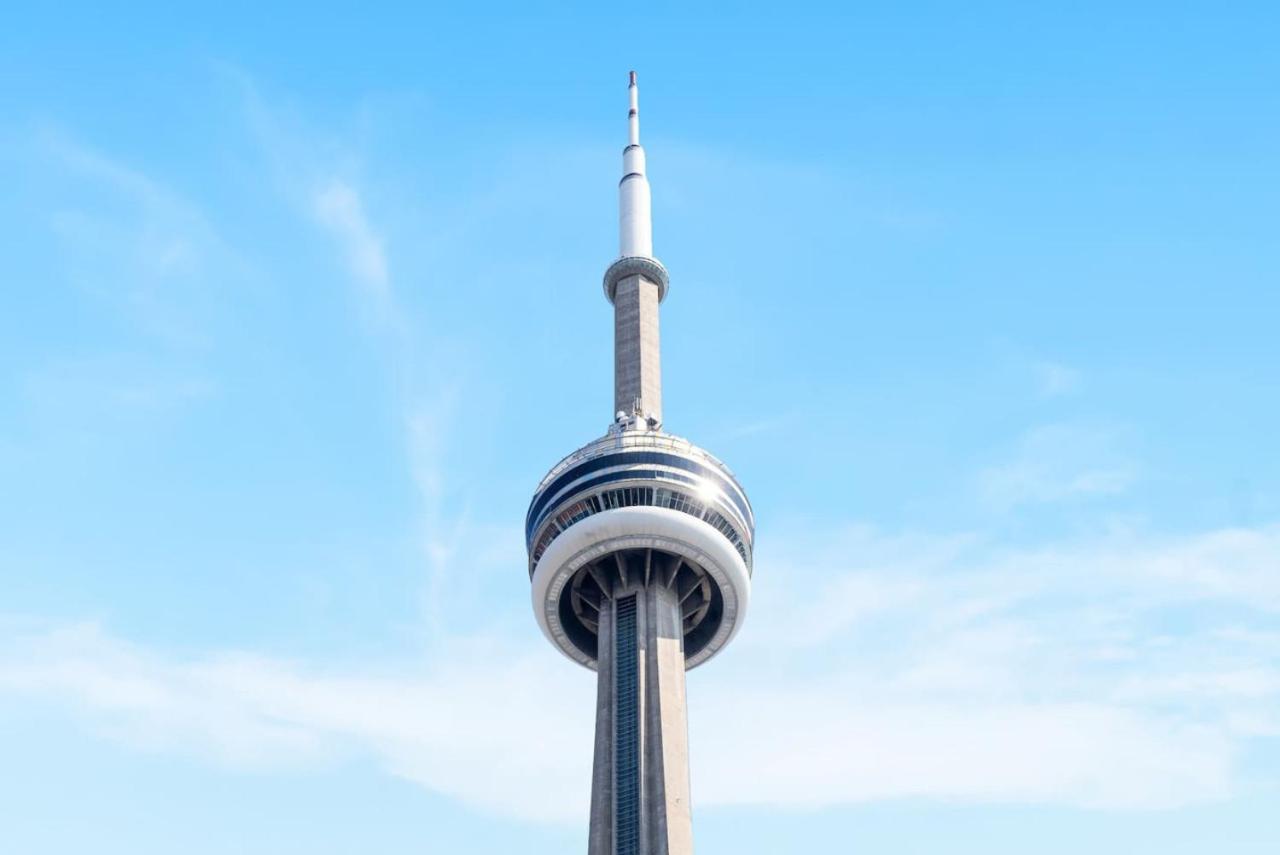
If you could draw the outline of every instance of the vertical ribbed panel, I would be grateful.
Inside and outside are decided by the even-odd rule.
[[[616,692],[615,745],[615,813],[616,855],[638,855],[640,842],[639,693],[637,635],[637,598],[633,594],[616,601],[615,636],[615,688]]]

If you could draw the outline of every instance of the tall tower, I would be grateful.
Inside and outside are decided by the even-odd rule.
[[[558,462],[538,485],[525,520],[534,613],[544,634],[563,654],[598,673],[589,855],[690,855],[692,848],[684,671],[707,662],[729,643],[744,620],[750,589],[755,518],[746,494],[727,467],[707,452],[663,430],[659,343],[659,306],[668,293],[669,273],[653,255],[649,186],[640,138],[636,74],[630,73],[629,143],[624,150],[620,197],[620,257],[604,272],[604,293],[614,308],[615,347],[614,420],[605,435]]]

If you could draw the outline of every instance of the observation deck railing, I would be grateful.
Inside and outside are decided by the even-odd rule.
[[[626,449],[649,449],[673,451],[716,467],[736,483],[737,479],[727,465],[713,455],[684,438],[658,431],[646,430],[624,430],[611,433],[591,442],[562,459],[545,475],[538,485],[535,494],[540,492],[555,480],[557,476],[584,461]]]

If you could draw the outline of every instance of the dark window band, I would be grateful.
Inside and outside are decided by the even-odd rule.
[[[535,519],[549,502],[569,484],[585,475],[608,467],[637,464],[661,464],[691,472],[709,478],[718,484],[742,514],[745,521],[750,526],[754,518],[749,505],[741,493],[741,488],[718,471],[682,456],[653,451],[622,451],[595,458],[578,465],[559,476],[538,495],[526,516],[526,538],[531,537]]]
[[[531,545],[531,564],[536,565],[549,545],[563,532],[582,519],[605,510],[635,506],[661,507],[678,511],[707,522],[728,539],[747,564],[751,563],[740,533],[733,524],[717,511],[691,495],[666,487],[626,486],[582,497],[560,510],[544,529],[536,545]],[[621,473],[614,473],[593,480],[605,483],[614,480],[622,480],[617,477]],[[681,476],[680,480],[696,484],[694,479]],[[631,470],[628,474],[635,478],[637,471]]]

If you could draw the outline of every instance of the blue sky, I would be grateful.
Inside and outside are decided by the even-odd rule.
[[[1266,4],[1073,4],[1069,10],[972,3],[692,10],[688,6],[425,9],[68,9],[10,12],[0,36],[0,509],[0,850],[27,853],[570,851],[584,846],[593,682],[540,639],[530,612],[520,523],[532,488],[551,463],[604,430],[611,411],[611,317],[598,283],[616,248],[616,183],[625,131],[625,71],[639,69],[658,253],[674,276],[663,319],[667,427],[725,458],[751,492],[759,523],[753,612],[733,648],[688,679],[698,852],[1273,853],[1280,847],[1280,531],[1280,242],[1280,16]]]

